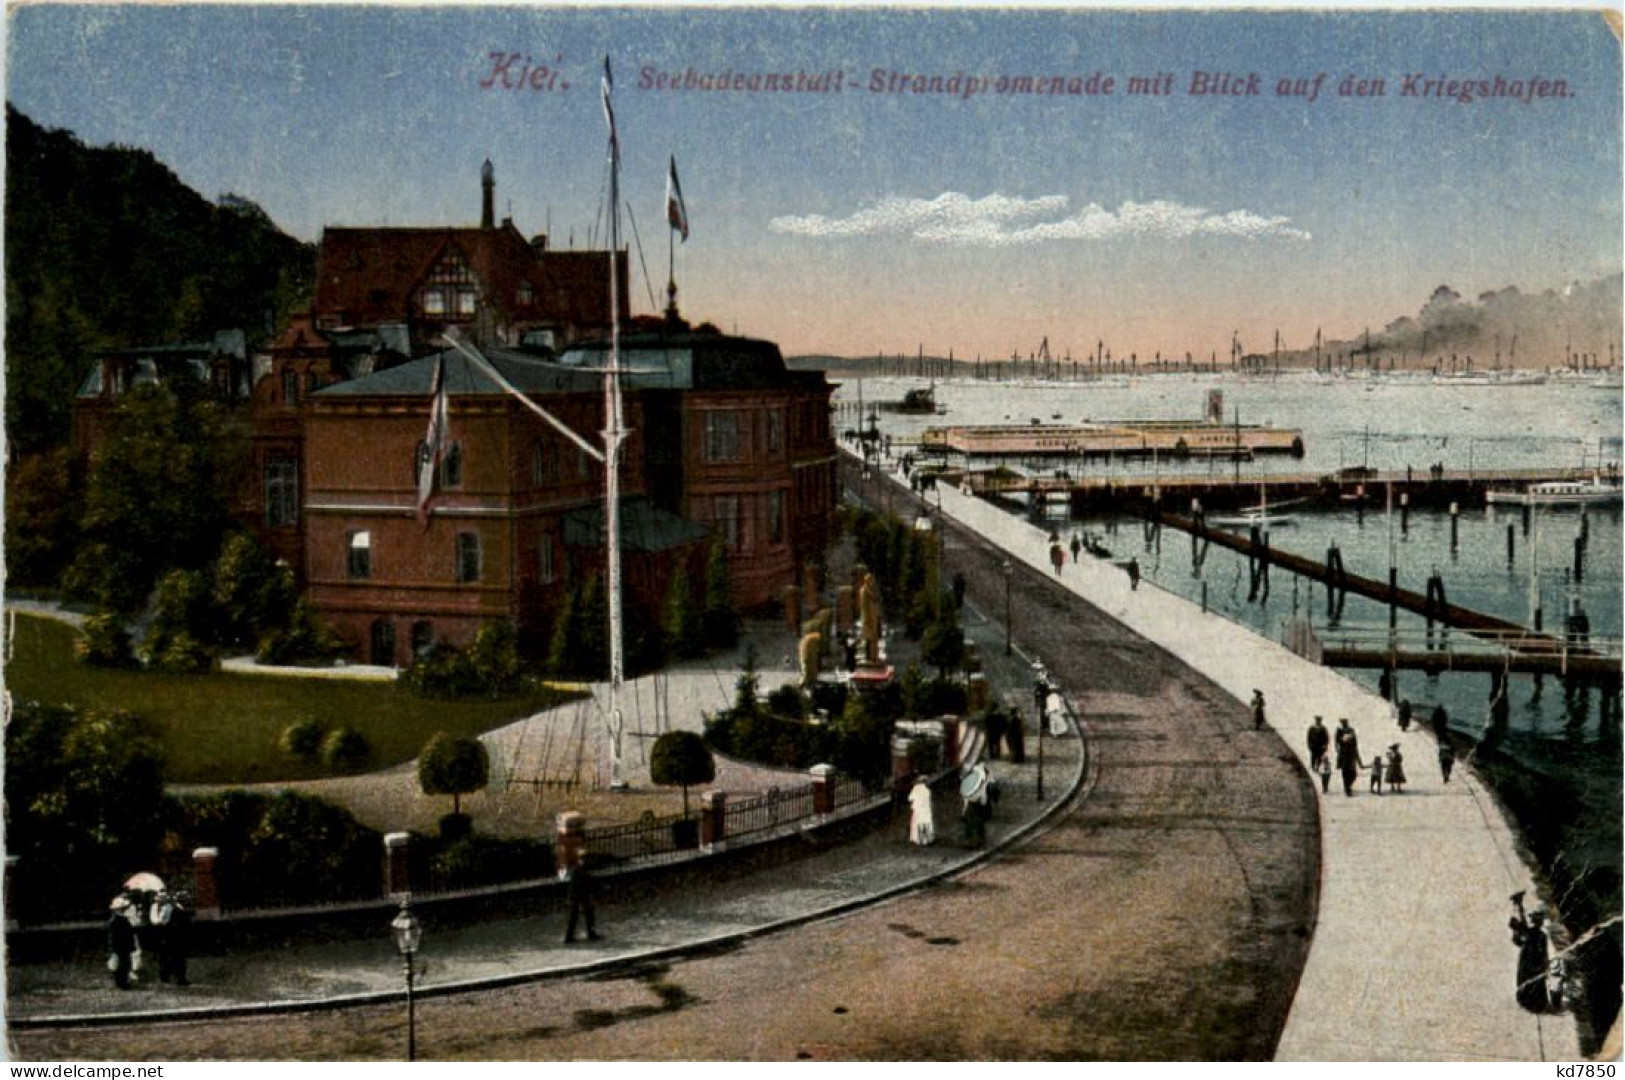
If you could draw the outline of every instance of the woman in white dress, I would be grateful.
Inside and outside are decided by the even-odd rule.
[[[911,843],[924,846],[934,843],[934,824],[931,787],[921,778],[916,780],[909,796],[911,815],[909,834]]]

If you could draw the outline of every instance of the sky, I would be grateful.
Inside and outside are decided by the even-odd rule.
[[[1339,338],[1417,311],[1441,283],[1469,297],[1512,284],[1531,292],[1621,272],[1621,45],[1597,12],[1224,12],[1039,10],[72,6],[39,4],[7,10],[7,100],[39,123],[71,130],[87,143],[145,147],[207,198],[230,192],[257,201],[286,232],[315,241],[324,226],[477,224],[480,162],[494,161],[499,214],[563,247],[602,243],[606,140],[599,81],[609,57],[629,219],[636,311],[665,302],[667,161],[675,155],[692,234],[676,250],[680,302],[688,316],[779,342],[787,353],[915,352],[1005,358],[1048,339],[1054,352],[1226,356],[1233,332],[1249,352],[1311,344],[1317,327]],[[841,78],[841,92],[682,89],[693,77],[780,74]],[[1451,81],[1494,81],[1527,98],[1434,96]],[[1065,93],[1011,93],[1028,77]],[[1223,85],[1246,89],[1253,75],[1258,94],[1193,93]],[[536,89],[521,70],[546,66]]]

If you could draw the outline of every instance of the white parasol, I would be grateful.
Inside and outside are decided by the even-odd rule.
[[[125,881],[124,888],[130,891],[156,893],[165,890],[165,885],[161,878],[151,872],[141,872],[133,875]]]

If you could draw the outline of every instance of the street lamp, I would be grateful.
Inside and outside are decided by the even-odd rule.
[[[1013,650],[1012,639],[1012,622],[1011,587],[1014,569],[1010,561],[1006,559],[1000,564],[1005,583],[1005,622],[1006,636],[1004,652],[1006,656],[1011,655]]]
[[[1047,724],[1047,705],[1050,694],[1050,689],[1044,668],[1040,664],[1035,666],[1035,684],[1034,689],[1035,707],[1038,723],[1038,750],[1036,784],[1036,797],[1040,802],[1044,798],[1043,775],[1044,753],[1044,737]]]
[[[396,947],[403,961],[405,978],[408,1028],[408,1062],[415,1061],[414,963],[414,959],[421,939],[421,927],[411,910],[409,899],[401,901],[400,910],[390,924]]]

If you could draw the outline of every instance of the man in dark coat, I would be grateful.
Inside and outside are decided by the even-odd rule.
[[[152,907],[150,919],[153,930],[153,938],[157,953],[159,982],[181,986],[189,985],[187,974],[191,913],[179,899],[166,892],[160,892]]]
[[[587,940],[594,941],[601,939],[595,928],[595,915],[592,900],[594,879],[584,860],[584,858],[573,863],[566,873],[566,896],[569,906],[568,920],[564,943],[569,944],[574,943],[578,916],[584,916]]]
[[[1325,728],[1322,717],[1317,714],[1307,732],[1307,744],[1310,757],[1310,766],[1312,771],[1317,771],[1321,760],[1326,756],[1330,743],[1330,732]]]
[[[106,928],[109,952],[113,960],[112,975],[114,985],[121,990],[129,990],[133,954],[136,942],[134,928],[129,917],[132,907],[131,903],[125,896],[115,900]]]
[[[1358,747],[1357,736],[1346,718],[1341,718],[1336,736],[1335,750],[1337,767],[1341,775],[1346,796],[1352,796],[1355,779],[1361,763]]]
[[[1255,730],[1261,730],[1266,723],[1265,700],[1262,690],[1254,689],[1251,705]]]

